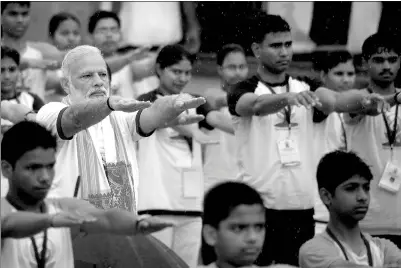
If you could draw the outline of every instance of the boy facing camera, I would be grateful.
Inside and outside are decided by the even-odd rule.
[[[206,243],[211,247],[213,247],[216,255],[216,261],[206,266],[201,267],[209,268],[255,267],[253,265],[262,250],[265,236],[265,210],[263,201],[258,192],[246,184],[235,182],[226,182],[218,185],[209,190],[205,197],[204,201],[203,236]]]
[[[368,210],[370,201],[370,183],[373,177],[369,166],[354,153],[341,151],[335,151],[327,154],[321,159],[317,169],[317,181],[321,200],[329,210],[330,216],[326,231],[318,235],[304,244],[300,249],[299,264],[301,268],[343,268],[384,267],[389,268],[401,267],[401,250],[387,239],[375,238],[361,231],[359,223],[365,216]]]

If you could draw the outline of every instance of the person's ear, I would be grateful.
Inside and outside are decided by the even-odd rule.
[[[206,243],[210,246],[213,247],[216,245],[217,241],[217,230],[213,227],[211,225],[206,224],[203,228],[202,233]]]

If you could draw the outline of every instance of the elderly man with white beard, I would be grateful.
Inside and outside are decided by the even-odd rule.
[[[70,51],[65,57],[62,65],[63,77],[60,84],[68,94],[62,102],[54,102],[46,104],[37,114],[36,120],[54,133],[57,137],[59,142],[56,169],[56,175],[48,197],[70,197],[77,193],[77,197],[87,200],[97,207],[105,209],[118,208],[130,211],[136,212],[138,174],[137,161],[135,153],[135,142],[142,137],[148,137],[158,128],[181,124],[190,124],[200,121],[204,117],[197,115],[188,115],[182,112],[189,109],[198,107],[206,101],[202,98],[194,98],[187,94],[168,96],[159,99],[152,104],[131,99],[126,99],[116,96],[109,96],[109,89],[110,85],[105,61],[98,49],[91,46],[79,46]]]

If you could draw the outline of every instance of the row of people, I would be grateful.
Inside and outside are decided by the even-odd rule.
[[[47,198],[46,194],[50,188],[55,172],[57,140],[52,133],[39,124],[32,122],[21,122],[12,127],[4,136],[2,143],[2,169],[8,176],[11,187],[6,197],[1,199],[1,222],[2,246],[1,265],[7,267],[35,267],[36,263],[40,267],[73,267],[73,241],[79,234],[110,233],[117,235],[130,235],[147,234],[171,226],[171,222],[161,220],[156,217],[138,217],[131,213],[117,209],[105,210],[97,208],[85,201],[69,198]],[[359,222],[366,216],[370,203],[370,186],[373,175],[368,165],[354,153],[342,150],[328,153],[320,161],[317,168],[317,178],[320,196],[330,213],[330,219],[326,231],[305,243],[300,250],[299,267],[362,267],[393,268],[401,266],[401,250],[388,240],[381,238],[375,238],[360,230]],[[225,267],[252,267],[262,250],[264,242],[271,238],[265,236],[267,220],[264,205],[264,201],[258,191],[243,183],[237,182],[225,182],[214,186],[206,193],[203,204],[203,226],[202,235],[207,244],[215,249],[216,259],[206,268]],[[31,243],[35,245],[36,258],[29,249]],[[38,253],[38,245],[45,252],[44,257]],[[274,265],[269,267],[282,268],[290,266]],[[343,169],[338,169],[337,164],[342,164]],[[26,137],[27,132],[35,135]]]

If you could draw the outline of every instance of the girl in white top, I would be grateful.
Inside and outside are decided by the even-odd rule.
[[[206,96],[208,103],[198,108],[198,113],[205,115],[205,120],[199,124],[202,130],[212,138],[219,140],[219,144],[212,144],[204,146],[204,161],[205,191],[216,184],[228,180],[234,180],[237,176],[239,172],[236,155],[236,143],[230,116],[227,105],[226,96],[230,86],[245,79],[248,74],[248,67],[244,50],[240,45],[234,44],[229,44],[222,47],[217,54],[217,70],[221,80],[221,88],[217,89],[211,89],[206,92]]]
[[[50,19],[48,29],[50,43],[55,46],[60,52],[65,53],[71,49],[81,44],[81,24],[78,18],[72,14],[65,12],[60,13],[56,14]],[[60,69],[53,71],[47,71],[47,79],[46,88],[51,89],[53,94],[48,101],[60,101],[62,96],[65,96],[65,93],[60,84],[60,77],[63,75]]]
[[[320,76],[324,87],[340,92],[351,89],[354,85],[356,76],[352,55],[347,51],[336,51],[325,54],[319,61],[320,64],[316,64],[315,68],[320,72]],[[316,167],[322,156],[329,152],[339,149],[343,149],[347,150],[347,146],[344,121],[342,115],[337,113],[333,113],[328,116],[323,116],[321,122],[315,122],[314,140],[315,148],[315,165]],[[321,233],[324,229],[329,219],[329,214],[326,207],[322,203],[318,193],[316,193],[315,217],[316,223],[315,234]]]
[[[138,214],[144,214],[157,215],[177,223],[174,227],[154,234],[154,236],[172,249],[191,267],[197,267],[200,246],[202,222],[201,218],[203,189],[202,165],[200,145],[194,138],[201,133],[195,124],[184,127],[170,127],[156,130],[153,135],[139,142],[139,179]],[[160,80],[160,87],[138,97],[138,101],[147,101],[154,102],[159,96],[177,94],[183,90],[191,78],[193,59],[188,52],[178,45],[173,45],[162,48],[156,60],[156,72]],[[189,113],[196,113],[192,109]]]

